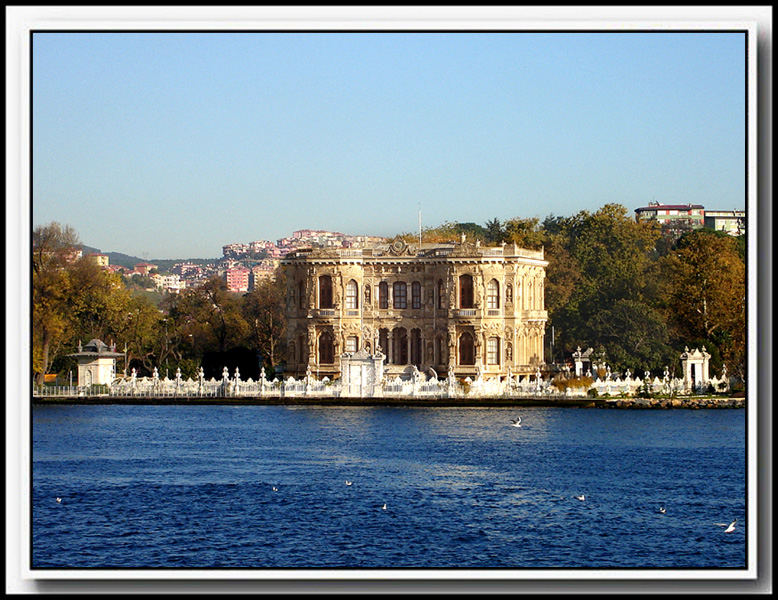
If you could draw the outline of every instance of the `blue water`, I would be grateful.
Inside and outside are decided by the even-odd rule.
[[[444,409],[364,407],[194,406],[35,406],[33,418],[32,568],[383,568],[709,568],[746,567],[745,410],[624,410],[529,408]],[[737,518],[738,527],[728,535],[720,525]],[[521,429],[508,426],[516,415],[524,417]]]

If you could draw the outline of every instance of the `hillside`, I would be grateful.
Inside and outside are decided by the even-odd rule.
[[[135,256],[128,255],[120,252],[104,252],[98,248],[82,245],[83,254],[94,253],[98,253],[108,255],[110,265],[117,265],[131,269],[138,263],[146,262],[158,265],[160,273],[167,273],[174,264],[182,262],[190,262],[196,264],[212,263],[221,260],[220,258],[197,258],[175,259],[146,259]]]

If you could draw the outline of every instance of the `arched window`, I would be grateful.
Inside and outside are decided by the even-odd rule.
[[[334,340],[332,335],[330,332],[326,331],[319,336],[319,364],[334,364]]]
[[[411,307],[414,309],[421,309],[421,286],[420,282],[416,281],[412,283],[412,300]]]
[[[487,341],[487,364],[492,365],[499,365],[500,361],[500,341],[498,337],[490,337]]]
[[[438,280],[438,308],[441,309],[445,308],[445,286],[443,280]]]
[[[379,337],[378,344],[380,348],[382,353],[387,357],[386,361],[389,362],[391,357],[389,355],[389,346],[388,342],[389,338],[389,334],[388,329],[382,328],[379,331]]]
[[[379,285],[379,309],[388,309],[388,286],[387,282],[381,282]]]
[[[473,289],[473,279],[471,275],[460,275],[459,281],[460,293],[460,308],[474,308]]]
[[[393,308],[398,309],[403,309],[407,308],[407,287],[405,282],[395,282],[393,285]]]
[[[487,309],[499,309],[500,305],[499,284],[496,279],[491,279],[487,285]]]
[[[346,309],[358,309],[358,285],[354,280],[350,280],[346,286]]]
[[[422,363],[422,354],[421,333],[421,329],[415,328],[411,330],[410,350],[411,354],[409,363],[420,367]]]
[[[460,336],[459,345],[459,365],[474,365],[475,363],[474,343],[472,334],[465,332]]]
[[[319,308],[326,309],[333,308],[332,280],[329,275],[324,275],[319,277]]]
[[[392,333],[392,364],[404,365],[408,364],[408,333],[406,329],[402,327],[394,329]]]

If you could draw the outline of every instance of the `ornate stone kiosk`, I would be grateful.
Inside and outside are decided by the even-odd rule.
[[[109,347],[99,339],[93,339],[84,346],[79,342],[78,353],[68,355],[76,357],[78,364],[78,385],[83,386],[111,384],[116,375],[116,359],[125,356],[121,353],[115,352],[115,346]]]
[[[710,355],[703,346],[701,351],[695,348],[691,352],[687,346],[680,357],[682,365],[684,391],[687,392],[703,390],[710,380],[709,373],[709,363]]]
[[[341,395],[347,397],[372,397],[380,393],[380,385],[383,379],[383,369],[384,357],[379,348],[376,354],[370,354],[364,349],[354,353],[346,353],[341,355]]]

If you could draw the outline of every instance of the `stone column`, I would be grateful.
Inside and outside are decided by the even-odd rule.
[[[393,359],[393,344],[394,330],[388,330],[387,338],[387,342],[388,346],[386,364],[394,364]]]

